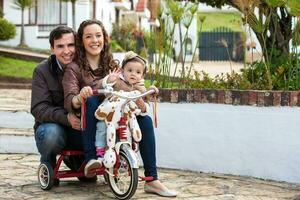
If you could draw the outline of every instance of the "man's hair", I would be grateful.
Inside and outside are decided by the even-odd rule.
[[[61,36],[64,34],[72,33],[74,36],[75,39],[75,31],[71,28],[67,26],[59,26],[57,27],[51,31],[49,38],[49,42],[52,48],[53,46],[54,48],[54,40],[57,40],[63,37]]]

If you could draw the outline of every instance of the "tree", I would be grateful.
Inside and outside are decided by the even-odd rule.
[[[215,7],[219,8],[224,5],[229,5],[239,10],[243,15],[242,20],[243,18],[244,23],[248,24],[252,29],[257,37],[260,44],[263,49],[263,55],[267,63],[277,60],[275,58],[279,56],[282,57],[288,57],[289,52],[290,48],[290,41],[293,37],[292,22],[292,17],[299,15],[300,9],[299,0],[199,0],[199,1]]]
[[[264,59],[265,72],[269,90],[274,88],[273,80],[277,78],[282,74],[284,74],[286,86],[292,79],[292,71],[299,67],[293,65],[294,61],[298,59],[293,53],[294,50],[290,51],[295,48],[290,48],[290,42],[292,38],[298,35],[297,33],[293,32],[293,28],[292,24],[294,16],[299,18],[300,14],[300,7],[299,0],[191,0],[194,1],[199,1],[208,5],[219,8],[224,5],[228,5],[234,7],[242,13],[242,19],[254,32],[261,46]],[[282,71],[282,73],[278,73],[278,71]],[[300,79],[300,74],[298,75]]]
[[[68,2],[70,1],[72,5],[72,27],[75,31],[76,27],[76,14],[75,9],[76,1],[78,0],[63,0],[61,1]]]
[[[21,10],[21,31],[20,42],[19,46],[27,46],[25,42],[24,24],[24,10],[33,6],[33,0],[14,0],[14,7],[17,9]]]

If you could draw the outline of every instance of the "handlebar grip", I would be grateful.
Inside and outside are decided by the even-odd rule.
[[[155,93],[155,90],[154,89],[150,89],[148,90],[150,92],[150,94],[154,94]],[[151,92],[150,91],[151,91]]]

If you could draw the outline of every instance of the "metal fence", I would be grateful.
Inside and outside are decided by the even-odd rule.
[[[226,61],[230,60],[239,62],[244,60],[244,56],[245,52],[244,47],[245,42],[244,41],[241,32],[234,32],[227,28],[220,27],[216,29],[211,32],[200,32],[199,35],[200,39],[199,48],[199,60],[206,61]]]

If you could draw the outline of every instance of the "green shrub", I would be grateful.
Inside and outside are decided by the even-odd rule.
[[[134,28],[134,24],[133,24],[129,22],[125,23],[125,21],[123,24],[119,25],[115,24],[113,25],[112,34],[111,33],[112,40],[114,40],[120,45],[122,49],[126,51],[133,50],[135,49],[135,41],[132,36],[132,35]]]
[[[300,45],[300,21],[299,19],[294,29],[293,34],[293,38],[292,42],[293,40],[293,45],[298,46]]]
[[[9,22],[5,19],[4,18],[0,18],[0,40],[8,40],[14,38],[16,35],[16,30],[15,25]]]
[[[195,72],[195,79],[190,79],[185,83],[191,88],[199,88],[228,89],[242,89],[246,90],[251,88],[251,84],[247,79],[247,78],[244,74],[240,74],[235,72],[223,74],[223,73],[212,78],[206,73],[202,71],[199,73],[200,72]]]
[[[270,64],[270,73],[272,84],[272,88],[270,89],[277,90],[300,90],[300,63],[299,54],[290,53],[290,57],[288,58],[278,55],[276,58],[277,64]],[[264,61],[258,61],[260,62],[255,62],[246,68],[242,69],[242,73],[251,84],[251,89],[264,90],[268,89],[267,72],[267,67],[268,67]]]
[[[118,43],[116,40],[111,40],[110,42],[111,50],[114,52],[123,52],[124,50]]]

